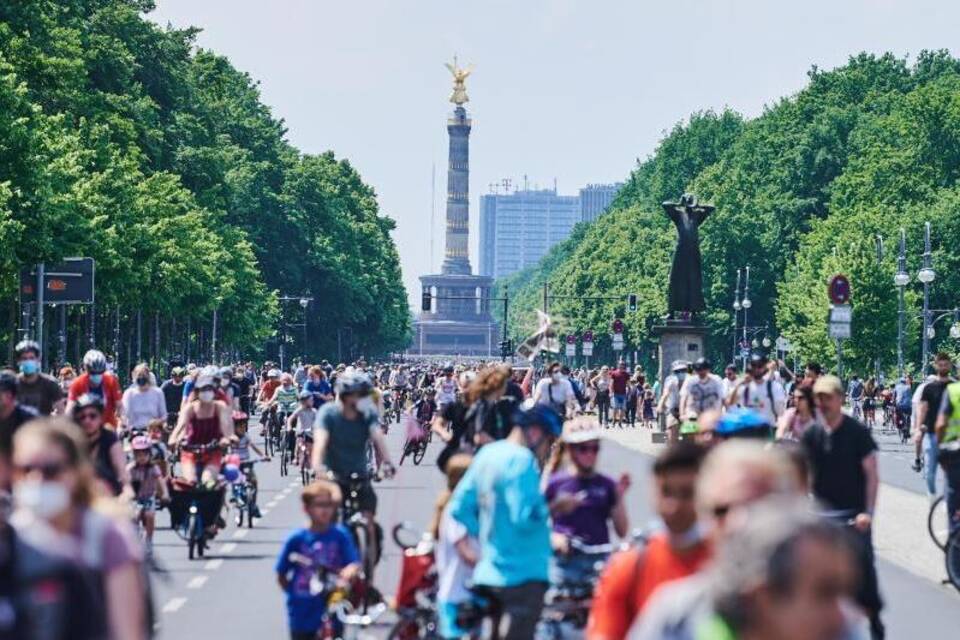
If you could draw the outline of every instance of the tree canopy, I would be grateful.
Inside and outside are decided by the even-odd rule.
[[[512,314],[518,333],[532,324],[532,308],[541,306],[538,292],[546,280],[554,291],[585,296],[623,295],[623,301],[585,302],[564,299],[550,305],[564,332],[599,331],[602,343],[612,318],[623,317],[630,346],[648,354],[654,350],[648,327],[665,312],[669,264],[676,234],[659,205],[689,190],[718,208],[701,229],[709,352],[720,363],[732,358],[733,303],[737,269],[750,265],[750,326],[769,326],[768,337],[788,336],[803,356],[833,364],[836,349],[827,334],[827,281],[833,273],[846,273],[852,280],[854,316],[853,337],[845,343],[845,355],[857,369],[871,371],[877,362],[888,371],[896,364],[897,292],[893,284],[900,227],[907,233],[908,271],[915,275],[919,268],[924,221],[932,222],[936,278],[932,290],[932,307],[950,309],[959,304],[951,292],[957,291],[958,225],[953,215],[960,198],[960,62],[944,51],[924,51],[911,61],[891,55],[855,55],[842,67],[828,71],[812,68],[806,88],[767,107],[761,115],[748,121],[729,111],[696,113],[669,132],[652,155],[637,165],[609,211],[556,247],[540,265],[508,279],[515,304]],[[908,360],[917,361],[918,290],[916,280],[907,290]],[[625,295],[638,293],[638,314],[624,314]],[[885,249],[878,254],[878,235]]]
[[[130,342],[135,320],[150,328],[154,344],[209,356],[215,316],[220,345],[237,353],[261,349],[266,342],[297,331],[285,325],[307,323],[307,353],[313,357],[379,354],[404,347],[409,335],[409,317],[396,248],[390,235],[394,222],[380,213],[374,192],[348,162],[331,153],[304,155],[287,142],[285,126],[261,100],[257,83],[222,56],[196,47],[197,29],[160,28],[143,16],[154,7],[150,0],[26,0],[0,4],[0,297],[11,327],[15,325],[17,273],[23,266],[80,254],[97,259],[97,313],[70,312],[101,348]],[[281,295],[314,298],[306,313],[281,302]]]

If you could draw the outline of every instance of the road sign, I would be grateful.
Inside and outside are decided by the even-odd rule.
[[[584,343],[591,343],[593,342],[593,338],[594,336],[592,330],[588,330],[584,332],[582,339]]]
[[[831,307],[830,312],[830,322],[835,323],[848,323],[852,322],[852,307],[849,305],[836,305]]]
[[[775,344],[777,351],[787,351],[789,346],[789,341],[785,337],[781,336],[776,339]]]
[[[576,344],[572,344],[568,343],[566,346],[565,353],[567,357],[576,357]]]
[[[615,351],[622,351],[624,347],[624,338],[622,333],[614,333],[612,337],[612,346]]]
[[[750,351],[749,347],[741,347],[740,352],[740,357],[744,359],[748,358],[750,355]]]
[[[46,265],[44,271],[44,304],[89,304],[94,302],[95,264],[93,258],[67,258],[62,263]],[[20,273],[20,298],[22,303],[32,303],[36,301],[37,272],[35,267],[22,269]]]
[[[851,324],[848,322],[829,322],[829,334],[832,339],[849,339],[851,336]]]
[[[830,279],[828,287],[828,294],[831,301],[834,305],[845,305],[849,303],[851,295],[851,288],[849,280],[845,275],[837,274]]]
[[[568,345],[577,343],[576,342],[576,338],[573,334],[569,334],[568,336],[567,334],[566,342]]]
[[[624,325],[621,319],[615,319],[612,324],[612,329],[614,334],[623,334]]]

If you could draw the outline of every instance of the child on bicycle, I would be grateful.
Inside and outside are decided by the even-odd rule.
[[[127,469],[135,495],[135,499],[139,508],[139,518],[145,533],[144,539],[145,549],[148,556],[152,555],[152,543],[155,526],[155,520],[156,500],[158,495],[163,503],[169,502],[169,495],[166,484],[162,482],[161,471],[152,458],[150,439],[144,436],[136,436],[131,443],[134,458],[132,462],[128,464]]]
[[[248,425],[249,417],[246,413],[239,411],[234,411],[233,416],[235,434],[231,440],[231,451],[239,456],[240,469],[246,477],[251,489],[249,498],[251,514],[255,517],[261,517],[259,509],[255,502],[258,486],[250,451],[252,449],[263,461],[269,461],[270,457],[265,455],[252,441],[248,434]]]
[[[306,461],[309,461],[312,450],[313,430],[315,418],[317,413],[313,406],[314,395],[308,391],[303,391],[298,395],[299,405],[288,419],[288,429],[295,433],[295,452],[306,451]],[[301,459],[295,455],[293,458],[297,464],[301,464]]]
[[[414,414],[423,429],[427,429],[432,421],[437,409],[437,405],[435,401],[435,390],[432,388],[426,390],[424,396],[417,401],[414,406]]]
[[[301,494],[304,511],[309,520],[308,526],[294,531],[288,536],[278,557],[275,567],[280,588],[286,593],[286,603],[290,632],[292,640],[311,640],[317,637],[318,631],[324,626],[328,593],[314,594],[311,589],[311,582],[320,570],[336,572],[341,580],[349,582],[359,574],[361,566],[358,551],[349,532],[336,522],[338,509],[342,499],[341,489],[334,481],[318,480],[307,486]]]

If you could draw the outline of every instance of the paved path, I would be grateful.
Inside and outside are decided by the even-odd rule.
[[[205,560],[188,561],[185,544],[169,530],[158,531],[156,548],[159,561],[167,570],[156,582],[160,635],[163,640],[203,637],[259,640],[286,636],[284,604],[271,567],[287,533],[304,521],[300,507],[298,475],[280,479],[278,466],[273,463],[258,466],[262,487],[261,500],[266,516],[252,529],[238,530],[232,523],[217,539]],[[952,589],[941,586],[934,574],[942,575],[942,567],[933,560],[940,555],[924,551],[931,544],[917,513],[926,502],[921,486],[908,489],[886,482],[881,491],[878,519],[878,549],[882,559],[878,566],[882,590],[889,606],[885,615],[891,638],[944,637],[944,630],[960,628],[960,598]],[[408,520],[422,526],[429,520],[435,499],[444,482],[433,463],[439,448],[434,444],[420,468],[405,464],[395,480],[379,484],[380,518],[388,530],[397,522]],[[601,454],[601,467],[613,476],[628,470],[635,480],[627,503],[632,524],[640,525],[650,521],[648,471],[657,449],[643,431],[626,430],[612,433]],[[378,584],[387,595],[395,592],[401,554],[390,539],[377,576]],[[903,462],[895,457],[900,453],[884,451],[881,469]],[[394,453],[401,445],[397,428],[388,439]],[[373,637],[386,637],[387,619],[373,632]],[[160,523],[167,523],[167,514],[160,515]]]

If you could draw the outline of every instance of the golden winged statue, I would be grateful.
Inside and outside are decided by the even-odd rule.
[[[466,91],[465,84],[466,79],[474,69],[474,65],[469,65],[466,69],[459,67],[457,57],[454,56],[453,64],[445,63],[445,65],[451,73],[454,79],[453,91],[449,100],[450,102],[460,106],[469,101]]]

